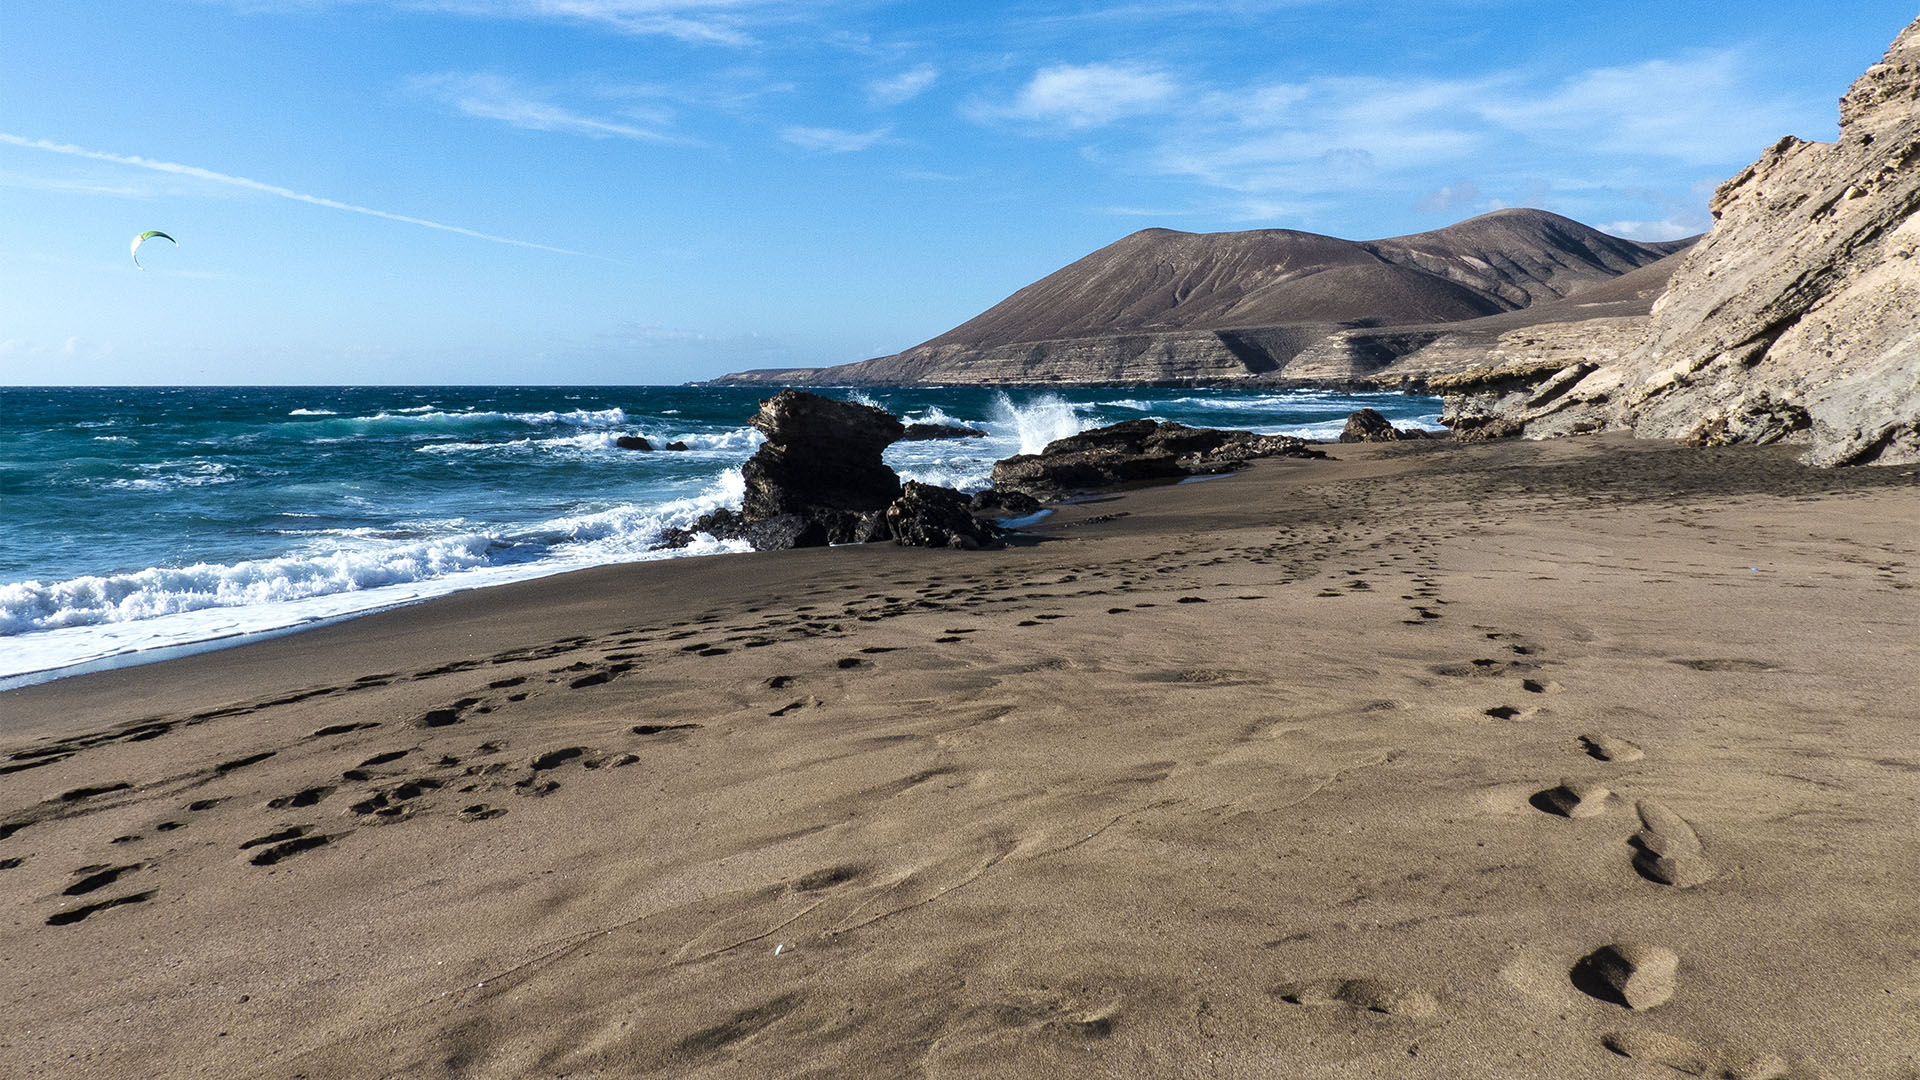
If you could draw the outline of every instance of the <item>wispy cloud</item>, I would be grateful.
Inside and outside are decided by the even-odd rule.
[[[276,185],[193,166],[135,156],[115,154],[0,132],[0,144],[131,167],[243,189],[303,203],[409,224],[491,242],[561,254],[613,261],[605,256],[500,236],[463,227],[357,205],[297,191]]]
[[[1682,239],[1706,230],[1676,221],[1633,221],[1629,220],[1606,223],[1594,226],[1601,231],[1619,237],[1646,242],[1659,242]]]
[[[856,132],[827,128],[800,126],[789,126],[781,130],[780,136],[783,141],[810,151],[833,153],[845,153],[863,151],[882,141],[890,132],[891,128],[882,128],[864,132]]]
[[[1527,71],[1443,78],[1334,77],[1237,85],[1206,84],[1158,69],[1120,63],[1041,67],[1009,104],[972,110],[973,119],[987,124],[1019,119],[1029,134],[1072,138],[1127,117],[1139,122],[1102,139],[1101,158],[1129,171],[1185,178],[1247,197],[1283,203],[1393,185],[1408,186],[1435,172],[1473,166],[1486,182],[1517,184],[1546,157],[1573,174],[1584,164],[1599,173],[1620,161],[1701,166],[1747,161],[1781,133],[1809,120],[1804,111],[1752,90],[1752,61],[1737,50],[1689,53],[1628,66],[1593,68],[1546,82]],[[1428,187],[1422,208],[1456,208],[1480,201],[1480,191]]]
[[[892,106],[902,104],[920,95],[932,87],[939,78],[940,71],[931,64],[924,63],[894,76],[868,82],[867,93],[870,102],[877,106]]]
[[[631,115],[625,118],[595,117],[561,106],[501,75],[484,73],[444,73],[414,77],[408,84],[411,90],[436,100],[467,116],[502,122],[521,129],[565,133],[597,138],[618,138],[657,143],[685,144],[694,141],[659,129],[671,120],[664,110],[651,110],[652,116]],[[652,126],[639,126],[641,119],[651,120]]]
[[[757,43],[751,28],[768,21],[789,17],[806,6],[802,0],[220,0],[243,12],[301,12],[327,8],[375,6],[407,11],[438,12],[468,17],[572,23],[628,35],[668,37],[692,44],[739,47]]]
[[[1415,202],[1414,209],[1422,213],[1437,213],[1450,212],[1482,204],[1483,197],[1477,184],[1470,180],[1463,180],[1451,185],[1442,187],[1428,193]]]
[[[975,118],[1012,120],[1043,125],[1057,125],[1076,130],[1103,126],[1124,118],[1160,112],[1181,95],[1181,88],[1174,78],[1161,70],[1132,64],[1094,63],[1079,65],[1057,65],[1039,69],[1009,104],[975,108]]]

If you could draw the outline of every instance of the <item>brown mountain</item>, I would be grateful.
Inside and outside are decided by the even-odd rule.
[[[1431,232],[1362,243],[1288,229],[1198,234],[1155,228],[1134,233],[1024,288],[969,321],[900,354],[804,374],[792,370],[742,373],[722,381],[845,383],[1091,382],[1237,378],[1273,373],[1294,355],[1337,330],[1359,327],[1445,323],[1496,315],[1559,298],[1641,267],[1685,246],[1687,241],[1650,244],[1621,239],[1543,210],[1504,210]]]

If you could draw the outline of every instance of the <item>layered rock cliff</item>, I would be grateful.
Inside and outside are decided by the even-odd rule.
[[[1450,413],[1469,427],[1492,427],[1536,437],[1625,428],[1643,437],[1683,439],[1702,444],[1804,442],[1813,465],[1920,462],[1920,218],[1920,21],[1900,34],[1883,60],[1865,73],[1842,99],[1840,137],[1830,144],[1783,138],[1750,167],[1720,187],[1712,203],[1716,226],[1686,257],[1651,314],[1644,339],[1621,358],[1546,364],[1524,378],[1501,378],[1494,364],[1451,388]]]

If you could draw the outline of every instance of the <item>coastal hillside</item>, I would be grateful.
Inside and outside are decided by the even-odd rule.
[[[1860,77],[1841,101],[1839,139],[1815,144],[1786,136],[1718,190],[1712,204],[1716,226],[1680,265],[1636,347],[1609,361],[1507,357],[1457,392],[1449,407],[1459,426],[1541,437],[1623,428],[1645,438],[1677,438],[1703,445],[1785,442],[1807,445],[1807,461],[1822,465],[1920,462],[1920,218],[1920,173],[1912,167],[1920,151],[1920,21],[1901,33],[1883,59]]]
[[[1649,244],[1617,238],[1547,211],[1502,210],[1435,231],[1364,243],[1285,229],[1200,234],[1153,228],[1134,233],[1014,293],[978,316],[903,353],[828,369],[749,372],[724,377],[721,382],[849,384],[1168,381],[1248,378],[1276,373],[1293,357],[1343,328],[1451,323],[1516,311],[1610,281],[1682,249],[1688,241]]]

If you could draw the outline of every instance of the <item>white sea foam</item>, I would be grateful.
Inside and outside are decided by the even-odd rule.
[[[557,424],[584,427],[608,427],[627,424],[629,420],[626,412],[618,407],[595,410],[512,412],[474,410],[449,412],[426,406],[414,408],[384,411],[365,416],[336,418],[332,423],[365,426],[380,424],[402,424],[410,426],[455,425],[513,422],[536,426]]]
[[[976,426],[953,417],[938,406],[933,404],[918,412],[902,415],[899,419],[905,424],[919,423],[950,426]]]
[[[745,484],[738,469],[728,469],[697,494],[656,505],[612,504],[514,529],[477,528],[461,520],[420,523],[417,532],[359,529],[317,530],[304,548],[274,558],[87,576],[50,583],[31,581],[0,585],[0,678],[64,667],[126,653],[280,629],[457,591],[611,563],[746,550],[745,543],[704,538],[679,551],[651,551],[667,527],[688,527],[702,513],[741,501]]]
[[[338,415],[337,411],[326,409],[317,409],[297,408],[288,413],[289,416],[334,416]]]
[[[139,465],[134,468],[141,476],[129,478],[125,477],[93,481],[103,488],[118,490],[156,492],[192,487],[201,487],[235,482],[238,478],[228,466],[220,462],[200,461],[169,461]]]
[[[526,437],[499,441],[449,441],[429,443],[415,448],[416,452],[436,455],[544,452],[571,453],[633,453],[617,445],[619,438],[634,434],[632,430],[584,431],[578,434],[543,438]],[[745,458],[764,441],[765,436],[752,427],[720,432],[688,434],[643,430],[639,433],[657,450],[674,441],[684,442],[688,451],[706,457]]]

